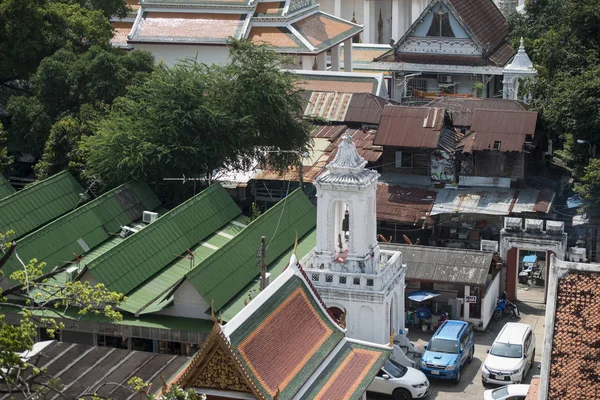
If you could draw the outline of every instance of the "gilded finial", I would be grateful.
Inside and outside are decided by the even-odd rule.
[[[211,300],[211,317],[214,322],[218,321],[217,320],[214,312],[214,300],[215,299]]]
[[[341,314],[339,318],[339,324],[341,328],[345,329],[346,327],[346,319],[347,311],[345,307],[344,310]]]
[[[391,335],[389,337],[389,347],[392,347],[393,349],[394,343],[394,339],[395,333],[393,329],[391,332]]]
[[[247,296],[244,300],[244,306],[247,306],[249,302],[249,301],[248,297]]]
[[[223,312],[219,311],[219,322],[222,326],[223,324],[222,313]]]
[[[278,387],[274,395],[273,400],[279,400],[280,392],[280,391],[279,387]]]
[[[160,377],[161,387],[162,394],[166,394],[168,391],[168,386],[165,380],[163,375],[161,374],[158,376]]]
[[[296,230],[295,242],[293,254],[296,254],[298,245],[298,233]]]

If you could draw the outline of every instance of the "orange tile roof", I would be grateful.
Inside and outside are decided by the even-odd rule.
[[[126,0],[127,5],[133,10],[136,11],[140,8],[139,1],[140,0]]]
[[[371,62],[377,57],[381,56],[390,49],[385,49],[361,48],[353,47],[352,54],[352,58],[353,62]]]
[[[328,16],[322,13],[316,13],[293,24],[294,28],[308,40],[315,48],[322,49],[341,41],[349,38],[363,30],[355,25],[333,17]]]
[[[148,41],[189,42],[220,41],[224,42],[230,37],[236,37],[241,29],[245,16],[240,14],[183,13],[159,12],[145,12],[138,25],[136,31],[132,37],[132,41]]]
[[[548,396],[549,400],[561,400],[584,399],[589,400],[600,399],[600,389],[598,374],[600,355],[600,272],[571,271],[558,281],[554,330],[551,353]]]
[[[114,35],[112,41],[111,39],[111,44],[118,46],[127,46],[127,37],[131,31],[133,24],[132,22],[110,22],[114,30]]]
[[[253,27],[249,33],[248,38],[253,41],[266,44],[273,47],[286,47],[298,48],[301,46],[290,37],[291,33],[285,31],[277,27]],[[260,3],[264,5],[269,3]]]
[[[278,388],[283,391],[290,382],[315,354],[333,333],[332,329],[321,319],[312,305],[306,293],[299,287],[286,298],[277,309],[264,320],[240,345],[238,349],[239,353],[258,380],[270,393],[274,394]],[[291,347],[288,342],[288,338],[294,338],[294,343]],[[288,322],[295,321],[294,325]]]
[[[258,3],[255,10],[255,14],[279,14],[282,10],[285,4],[285,2],[265,2],[261,3]]]
[[[313,79],[301,77],[301,80],[298,81],[298,85],[303,89],[313,91],[339,92],[352,93],[373,93],[373,83],[368,81],[337,81],[331,80],[329,81],[317,79]]]

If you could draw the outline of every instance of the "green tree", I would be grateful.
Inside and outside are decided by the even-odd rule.
[[[575,179],[582,179],[583,184],[578,187],[589,187],[593,180],[598,178],[587,166],[590,161],[590,152],[588,146],[577,143],[577,140],[586,140],[593,146],[600,144],[600,52],[600,9],[596,0],[538,0],[526,2],[524,14],[515,14],[511,20],[511,33],[513,44],[517,44],[520,37],[524,37],[527,50],[538,70],[539,76],[531,86],[533,94],[532,108],[539,111],[541,115],[542,127],[564,147],[557,153],[573,172]],[[600,197],[593,195],[587,199],[600,205]]]
[[[105,1],[45,0],[3,0],[0,4],[0,87],[23,89],[22,82],[32,76],[41,61],[61,48],[68,47],[77,52],[81,52],[95,44],[107,46],[113,34],[112,28],[105,14],[120,9],[113,6],[103,9],[94,9]]]
[[[5,173],[13,161],[13,157],[8,154],[8,138],[7,133],[4,128],[1,122],[0,124],[0,174]]]
[[[113,321],[122,320],[122,315],[114,309],[123,299],[122,295],[109,291],[101,284],[92,286],[87,283],[76,282],[56,283],[48,279],[56,272],[44,273],[44,263],[34,259],[23,265],[23,270],[15,271],[10,278],[18,284],[0,293],[0,378],[7,391],[14,394],[21,393],[27,398],[39,398],[44,395],[60,394],[62,385],[59,380],[47,374],[46,370],[29,363],[27,359],[21,358],[19,353],[33,348],[38,328],[46,329],[51,337],[57,329],[61,329],[63,325],[59,318],[68,318],[64,312],[67,308],[75,308],[79,316],[91,314],[104,316]],[[6,234],[0,234],[0,275],[2,275],[2,268],[10,256],[18,251],[16,242],[10,240],[12,232]],[[5,322],[5,309],[20,314],[20,325],[12,325]]]
[[[116,100],[109,114],[99,124],[95,134],[84,139],[86,174],[97,176],[111,187],[133,178],[147,181],[156,187],[162,186],[164,178],[185,176],[192,177],[204,176],[209,178],[215,170],[226,167],[243,168],[265,157],[265,148],[284,150],[305,151],[311,146],[308,125],[302,118],[299,95],[295,83],[295,75],[280,70],[281,58],[275,53],[246,41],[233,41],[230,60],[225,66],[209,66],[188,60],[169,68],[161,64],[143,84],[130,86],[127,95]],[[296,152],[283,152],[269,160],[272,165],[282,168],[297,161]]]

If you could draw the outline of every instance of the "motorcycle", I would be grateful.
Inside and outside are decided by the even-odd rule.
[[[494,313],[494,320],[500,320],[505,314],[509,314],[515,318],[520,318],[520,314],[516,305],[508,300],[505,291],[500,299],[498,299],[497,305],[496,309]]]

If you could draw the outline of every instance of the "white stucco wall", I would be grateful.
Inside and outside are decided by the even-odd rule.
[[[481,330],[478,326],[480,321],[483,325],[482,329],[485,329],[489,323],[494,313],[497,304],[497,300],[499,296],[500,286],[500,279],[502,274],[498,273],[494,279],[488,287],[484,297],[482,300],[481,309],[481,319],[476,319],[470,318],[467,320],[475,325],[476,329]]]
[[[202,297],[191,283],[186,280],[179,287],[175,292],[173,306],[167,308],[157,313],[157,314],[177,316],[189,318],[210,319],[211,317],[204,312],[211,307]]]
[[[157,44],[137,43],[132,46],[138,50],[144,50],[148,51],[154,55],[156,61],[164,61],[168,66],[172,66],[179,61],[188,58],[197,58],[198,62],[205,63],[209,65],[214,64],[223,64],[228,60],[229,54],[228,46],[189,45],[167,44]]]

